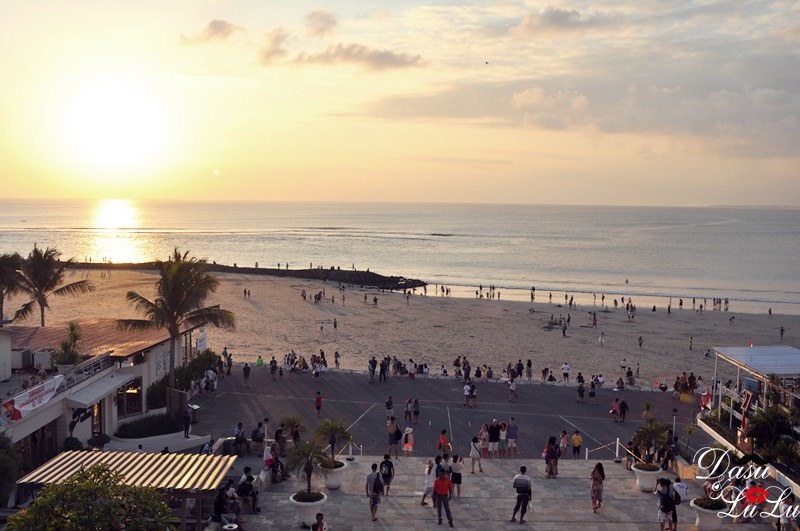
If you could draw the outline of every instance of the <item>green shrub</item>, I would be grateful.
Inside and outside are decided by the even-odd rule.
[[[696,497],[693,501],[695,505],[703,509],[718,511],[723,510],[727,508],[727,504],[721,499],[712,499],[706,496]]]
[[[206,349],[190,362],[184,366],[175,368],[175,388],[181,390],[186,390],[190,389],[192,380],[203,376],[206,370],[211,366],[216,367],[219,356],[209,349]],[[148,410],[152,410],[166,407],[166,399],[168,383],[168,375],[165,376],[159,380],[154,382],[148,387],[146,400]]]
[[[121,438],[141,438],[180,432],[183,428],[181,420],[175,418],[170,415],[165,413],[141,418],[125,424],[120,425],[116,431],[115,436]]]

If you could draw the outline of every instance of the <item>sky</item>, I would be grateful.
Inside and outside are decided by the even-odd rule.
[[[0,198],[83,198],[378,201],[639,205],[800,205],[800,2],[785,0],[657,0],[444,2],[403,0],[274,2],[264,0],[4,1],[0,12]]]

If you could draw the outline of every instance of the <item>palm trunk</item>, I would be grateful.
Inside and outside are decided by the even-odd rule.
[[[176,339],[173,335],[170,339],[169,362],[169,370],[168,387],[174,390],[175,384],[175,357]]]
[[[45,327],[45,308],[44,306],[41,302],[39,303],[40,313],[41,327]]]

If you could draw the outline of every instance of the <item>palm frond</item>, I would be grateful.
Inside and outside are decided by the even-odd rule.
[[[13,321],[20,321],[25,320],[32,314],[34,306],[36,302],[34,299],[22,305],[16,312],[14,316]]]
[[[117,319],[117,325],[121,330],[132,331],[137,331],[150,330],[154,329],[159,328],[154,322],[149,320],[143,319]]]
[[[62,287],[52,291],[53,295],[59,296],[66,295],[71,295],[75,296],[95,291],[96,288],[92,282],[88,280],[83,280],[75,282],[62,286]]]
[[[216,306],[201,308],[193,311],[184,317],[184,322],[193,325],[200,325],[209,324],[215,327],[231,330],[235,328],[235,314],[231,311],[222,309]]]

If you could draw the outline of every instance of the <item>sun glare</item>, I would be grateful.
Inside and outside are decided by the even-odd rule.
[[[104,199],[98,201],[94,210],[92,222],[92,227],[96,229],[93,233],[89,252],[92,260],[106,262],[125,263],[140,262],[145,259],[144,245],[141,238],[135,237],[134,229],[139,227],[138,211],[134,202],[122,199]]]
[[[156,162],[163,148],[166,120],[158,99],[135,81],[122,78],[95,80],[77,92],[71,104],[66,123],[66,135],[76,158],[92,167],[99,169],[133,169],[145,167]]]
[[[130,201],[122,199],[104,199],[97,202],[95,209],[92,224],[93,228],[100,229],[130,229],[138,227],[138,218],[135,204]]]

